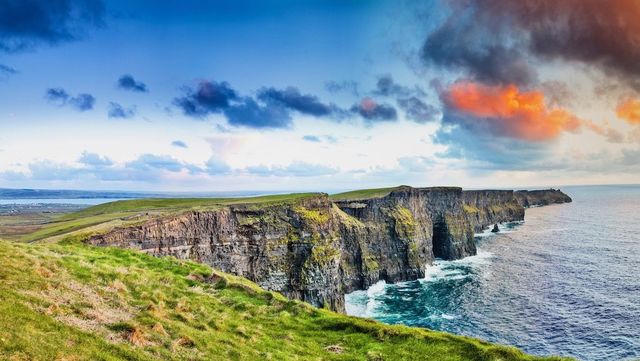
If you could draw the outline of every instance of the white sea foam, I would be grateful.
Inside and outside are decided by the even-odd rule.
[[[349,294],[345,295],[345,310],[347,314],[362,317],[374,317],[376,313],[376,309],[379,305],[381,303],[375,299],[378,297],[384,295],[386,286],[386,281],[382,280],[370,286],[367,290],[355,291]]]

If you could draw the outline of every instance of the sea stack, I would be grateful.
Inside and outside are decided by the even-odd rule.
[[[498,226],[498,224],[494,224],[493,229],[490,231],[494,233],[498,233],[500,230]]]

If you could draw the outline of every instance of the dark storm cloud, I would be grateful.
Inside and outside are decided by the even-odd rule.
[[[30,48],[40,43],[53,44],[75,40],[83,36],[87,28],[101,26],[105,15],[104,4],[99,0],[0,0],[0,50],[7,52],[14,52]]]
[[[370,98],[364,98],[359,103],[355,104],[351,107],[351,111],[358,114],[364,118],[367,123],[381,122],[388,121],[393,121],[397,120],[397,111],[393,106],[379,103]]]
[[[50,88],[46,90],[45,97],[49,102],[59,105],[59,106],[68,105],[81,112],[93,109],[95,102],[95,97],[90,94],[85,93],[81,93],[74,97],[71,97],[64,89],[60,88]]]
[[[266,103],[275,103],[292,110],[294,110],[304,114],[315,116],[327,116],[333,113],[337,106],[322,103],[316,95],[302,94],[296,87],[289,87],[283,90],[279,90],[271,87],[269,88],[263,88],[258,91],[257,98]]]
[[[110,102],[108,112],[108,118],[120,118],[125,119],[134,117],[136,112],[135,108],[124,108],[121,104],[114,102]]]
[[[477,80],[489,83],[510,83],[525,85],[536,81],[537,76],[531,65],[532,59],[574,61],[600,69],[606,74],[613,75],[640,91],[640,5],[637,0],[560,0],[487,0],[480,2],[472,2],[465,0],[449,0],[452,10],[450,16],[426,38],[422,50],[422,57],[426,62],[455,70],[461,70]]]
[[[537,78],[536,72],[528,63],[524,53],[520,49],[501,44],[502,37],[498,34],[491,34],[491,29],[486,29],[475,22],[478,10],[470,4],[463,15],[457,12],[440,27],[428,36],[421,50],[421,56],[428,63],[440,67],[464,72],[476,80],[489,83],[513,83],[521,85],[534,82]]]
[[[145,83],[137,80],[131,75],[125,74],[118,79],[118,88],[125,90],[128,90],[136,92],[148,92],[148,89]]]

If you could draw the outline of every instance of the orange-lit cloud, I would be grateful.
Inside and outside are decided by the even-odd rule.
[[[445,105],[459,113],[473,117],[476,121],[485,122],[489,130],[495,134],[530,141],[543,141],[553,139],[565,131],[574,132],[580,128],[584,122],[568,111],[560,108],[549,109],[546,105],[544,94],[539,91],[521,91],[516,85],[498,86],[488,86],[473,82],[456,82],[444,94]]]
[[[618,117],[625,120],[631,124],[640,124],[640,100],[632,98],[627,98],[618,105],[616,112]]]

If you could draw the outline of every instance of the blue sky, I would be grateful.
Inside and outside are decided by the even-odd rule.
[[[459,1],[202,1],[0,0],[0,85],[0,187],[17,187],[193,191],[258,190],[334,190],[403,184],[422,186],[447,184],[471,187],[510,187],[596,183],[637,183],[640,157],[640,81],[638,37],[632,16],[640,13],[632,1],[618,0],[597,19],[598,2],[589,0],[585,11],[574,13],[549,1],[542,10],[528,11],[529,0],[516,5],[491,0],[483,7]],[[587,49],[579,37],[592,27],[600,34]],[[563,25],[580,23],[582,32]]]

